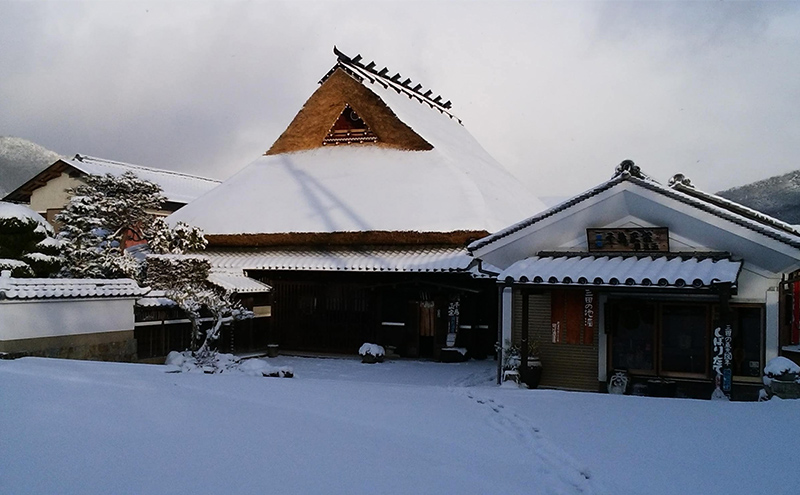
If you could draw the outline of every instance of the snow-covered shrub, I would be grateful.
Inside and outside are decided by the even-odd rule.
[[[274,377],[289,378],[293,377],[293,368],[286,366],[272,366],[260,359],[247,359],[243,360],[231,354],[216,353],[212,360],[203,362],[197,359],[196,355],[189,351],[180,352],[172,350],[166,358],[165,365],[171,367],[178,368],[174,371],[183,372],[221,373],[237,372],[252,376]]]
[[[385,355],[385,348],[377,344],[369,343],[364,343],[359,349],[359,355],[362,356],[362,362],[368,363],[383,362]]]
[[[782,379],[787,380],[796,379],[800,373],[800,366],[787,358],[780,356],[774,358],[769,361],[764,369],[764,373],[765,377]]]
[[[25,206],[0,201],[0,270],[10,270],[13,277],[48,277],[60,268],[59,243],[54,237],[54,231],[42,216]]]
[[[763,396],[769,398],[776,396],[786,399],[796,399],[800,398],[800,366],[787,358],[783,357],[775,357],[769,361],[764,369],[763,384],[764,382],[764,394],[759,395],[759,400],[765,400]]]

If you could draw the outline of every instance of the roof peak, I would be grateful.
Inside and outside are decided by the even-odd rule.
[[[338,67],[362,83],[366,79],[371,83],[378,83],[386,89],[392,89],[399,94],[403,93],[423,104],[427,104],[430,108],[437,110],[462,124],[461,120],[450,112],[452,105],[450,100],[445,101],[441,95],[434,96],[433,90],[424,88],[422,84],[416,83],[409,78],[403,78],[398,71],[393,76],[387,67],[377,70],[378,65],[372,61],[365,65],[361,62],[362,58],[361,53],[352,58],[334,46],[333,50],[337,57],[337,62],[318,83],[322,84],[329,78]]]

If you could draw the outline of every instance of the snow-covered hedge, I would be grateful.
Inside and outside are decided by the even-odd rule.
[[[286,366],[273,366],[261,359],[250,359],[242,360],[232,354],[216,353],[212,363],[198,361],[191,351],[171,351],[166,359],[165,366],[176,368],[173,372],[186,372],[219,373],[228,372],[241,373],[252,376],[277,377],[293,377],[293,368]]]

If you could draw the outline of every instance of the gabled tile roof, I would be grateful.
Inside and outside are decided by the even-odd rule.
[[[62,158],[7,195],[6,198],[16,201],[28,201],[33,190],[43,185],[43,182],[60,175],[62,171],[77,171],[83,174],[96,175],[111,174],[118,177],[126,172],[131,172],[135,174],[141,179],[156,183],[160,186],[167,201],[177,203],[186,204],[219,185],[221,181],[204,177],[179,172],[136,165],[84,155],[77,154],[71,159]]]
[[[664,186],[644,174],[631,161],[625,160],[617,169],[614,175],[610,180],[538,214],[472,243],[467,247],[471,252],[504,238],[567,209],[627,181],[734,223],[796,248],[800,249],[800,233],[790,225],[730,201],[698,190],[676,181],[671,187]]]

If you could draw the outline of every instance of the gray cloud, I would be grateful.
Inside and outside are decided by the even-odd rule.
[[[792,3],[708,2],[685,3],[399,2],[221,2],[34,2],[0,3],[0,134],[27,138],[63,154],[81,153],[225,178],[265,151],[287,125],[334,62],[331,45],[363,55],[419,81],[453,101],[454,110],[484,146],[537,193],[544,196],[574,194],[608,178],[617,162],[629,157],[661,181],[678,172],[686,173],[703,189],[714,191],[795,169],[800,147],[799,67],[800,13]]]

